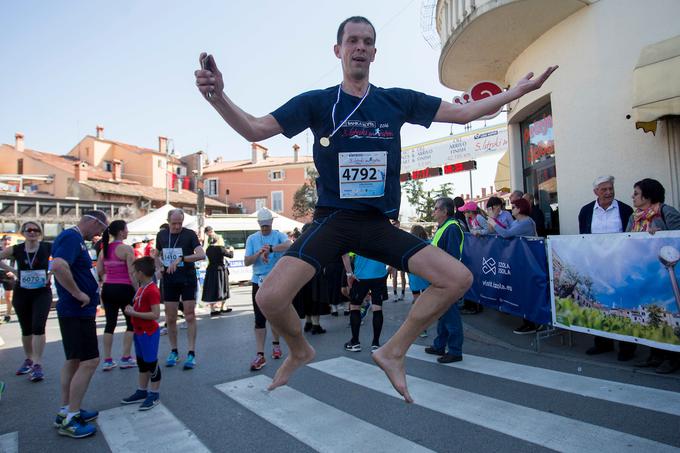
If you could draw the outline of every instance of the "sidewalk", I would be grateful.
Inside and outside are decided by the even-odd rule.
[[[585,351],[593,345],[593,336],[588,334],[559,330],[560,334],[540,340],[538,352],[536,352],[537,334],[523,335],[514,334],[513,330],[521,324],[521,319],[486,307],[482,313],[473,315],[462,315],[466,340],[470,340],[500,346],[508,349],[534,353],[548,356],[557,357],[577,363],[605,366],[622,370],[656,376],[662,379],[673,379],[680,382],[680,372],[664,375],[655,373],[653,369],[637,368],[633,364],[646,358],[649,352],[649,346],[638,345],[635,356],[632,360],[625,362],[618,361],[616,347],[614,351],[593,356],[586,355]]]

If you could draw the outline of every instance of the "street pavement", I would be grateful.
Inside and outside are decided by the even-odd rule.
[[[52,425],[59,403],[59,372],[64,357],[54,312],[48,321],[45,363],[46,380],[37,384],[13,373],[23,359],[17,321],[0,326],[0,379],[8,385],[0,403],[0,452],[134,452],[138,451],[289,452],[407,452],[428,451],[447,452],[582,451],[623,452],[680,451],[680,374],[661,376],[617,361],[614,353],[591,358],[582,353],[593,341],[587,335],[565,335],[544,339],[536,353],[536,337],[512,335],[517,319],[488,309],[479,315],[465,316],[464,361],[443,366],[422,351],[433,339],[434,327],[410,349],[407,361],[408,382],[415,404],[405,405],[370,359],[371,318],[369,313],[361,330],[362,352],[344,352],[343,345],[349,338],[348,317],[321,317],[327,334],[307,336],[317,352],[315,361],[297,372],[288,386],[269,392],[264,391],[280,362],[271,359],[270,336],[267,340],[267,365],[259,372],[248,371],[254,352],[253,319],[249,287],[232,288],[231,314],[210,319],[207,308],[200,309],[196,369],[162,368],[161,405],[146,413],[118,403],[136,389],[137,369],[97,371],[85,399],[84,408],[100,411],[95,437],[77,440],[59,436]],[[386,302],[383,342],[396,331],[409,309],[411,297],[407,291],[406,301]],[[160,357],[163,361],[169,350],[167,337],[161,337]],[[179,330],[180,356],[186,355],[185,330]],[[114,358],[120,357],[121,335],[114,337]],[[638,358],[644,358],[647,348],[639,348]],[[101,335],[104,317],[97,319]]]

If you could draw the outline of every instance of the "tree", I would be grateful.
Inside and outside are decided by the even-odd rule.
[[[663,320],[664,314],[664,310],[659,306],[655,304],[647,306],[648,317],[649,321],[649,325],[654,328],[658,328],[661,324]]]
[[[294,194],[292,211],[293,211],[293,216],[297,219],[310,216],[314,210],[318,199],[316,187],[316,179],[319,175],[315,168],[310,168],[307,173],[309,178]]]
[[[438,198],[445,197],[449,197],[453,194],[454,186],[450,183],[443,184],[438,188],[425,191],[421,180],[410,180],[404,183],[404,189],[408,202],[415,208],[417,215],[417,221],[422,222],[434,222],[433,212],[435,202]]]

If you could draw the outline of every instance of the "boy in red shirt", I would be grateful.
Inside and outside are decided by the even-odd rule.
[[[130,404],[141,403],[139,410],[148,410],[160,403],[159,390],[161,378],[161,373],[158,363],[158,354],[160,334],[159,326],[157,321],[160,316],[160,290],[152,280],[155,272],[155,260],[149,256],[136,259],[133,263],[133,277],[139,281],[139,287],[133,301],[133,305],[126,307],[125,312],[131,319],[134,331],[134,342],[139,372],[139,387],[134,394],[122,400],[121,404]]]

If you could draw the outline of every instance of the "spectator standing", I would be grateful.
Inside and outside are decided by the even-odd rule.
[[[669,230],[680,230],[680,213],[674,208],[664,203],[665,199],[665,188],[657,180],[646,178],[635,183],[632,197],[634,210],[628,221],[626,229],[627,232],[648,232],[653,235],[656,231]],[[639,367],[654,367],[657,374],[670,374],[680,369],[680,353],[651,348],[650,354],[646,360],[635,365]]]
[[[582,207],[578,215],[579,229],[579,234],[595,234],[620,233],[624,231],[633,212],[630,206],[615,198],[614,177],[609,175],[604,175],[596,178],[593,182],[593,192],[597,199]],[[614,341],[605,337],[594,336],[594,345],[586,351],[586,355],[594,355],[608,352],[614,350]],[[635,343],[619,342],[619,351],[617,357],[619,361],[626,361],[633,358],[636,348]]]

